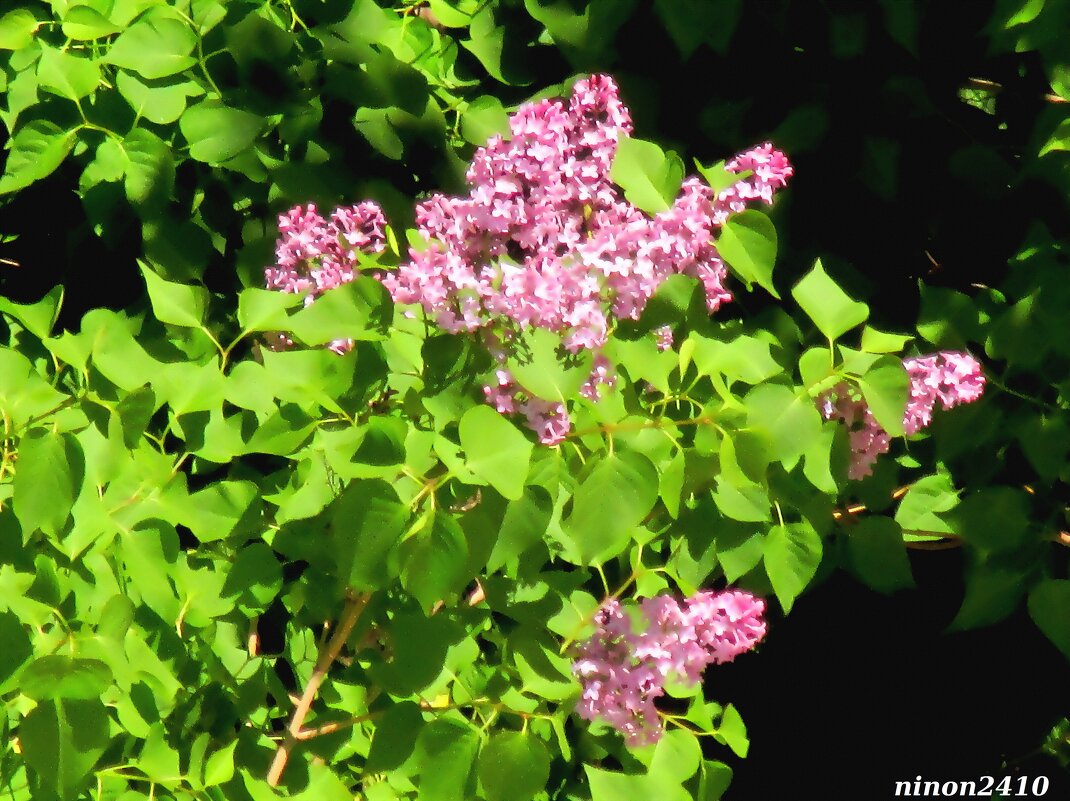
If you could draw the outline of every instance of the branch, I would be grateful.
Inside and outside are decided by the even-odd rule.
[[[294,736],[295,740],[302,741],[312,739],[317,737],[334,733],[339,731],[382,716],[381,710],[363,715],[355,716],[345,720],[327,723],[313,728],[299,730]]]
[[[283,740],[279,745],[267,775],[268,785],[274,787],[278,785],[287,764],[290,754],[300,737],[304,720],[310,709],[316,694],[331,665],[335,661],[369,600],[370,594],[357,594],[348,589],[345,607],[336,630],[324,649],[320,653],[313,672],[295,709],[289,726]]]

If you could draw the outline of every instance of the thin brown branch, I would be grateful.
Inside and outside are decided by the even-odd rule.
[[[330,722],[313,728],[299,730],[294,736],[296,740],[303,741],[330,734],[346,729],[377,718],[383,715],[382,710],[352,717],[341,721]]]
[[[250,657],[257,657],[259,653],[258,617],[252,617],[249,622],[249,626],[247,636],[247,650]]]
[[[312,674],[296,707],[284,738],[279,745],[267,775],[268,785],[274,787],[278,785],[304,722],[316,695],[331,665],[335,661],[369,600],[370,595],[366,593],[358,594],[347,590],[346,604],[336,630],[324,649],[321,650]]]
[[[478,605],[483,602],[486,598],[485,590],[477,578],[475,582],[476,586],[467,598],[467,603],[470,608]]]

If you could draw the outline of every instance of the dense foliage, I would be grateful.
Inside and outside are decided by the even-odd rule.
[[[907,549],[962,548],[966,591],[952,629],[987,626],[1025,606],[1038,628],[1070,658],[1066,459],[1070,451],[1065,222],[1070,121],[1064,3],[1029,0],[975,12],[986,52],[969,58],[1016,74],[1036,103],[1024,110],[967,61],[947,82],[928,41],[941,12],[894,0],[798,22],[799,4],[513,0],[378,4],[372,0],[59,0],[14,3],[0,15],[1,118],[11,137],[0,187],[7,278],[0,366],[0,623],[4,793],[13,799],[268,798],[567,799],[720,799],[750,746],[744,720],[707,665],[755,659],[802,593],[839,568],[885,594],[913,585]],[[814,85],[805,69],[778,94],[760,90],[761,65],[745,76],[722,69],[755,48],[755,30],[776,32],[768,59],[779,64],[815,50],[848,70]],[[695,106],[658,114],[657,74],[709,68],[719,77]],[[942,118],[959,127],[936,171],[945,140],[923,139],[930,163],[913,164],[909,126]],[[963,244],[963,219],[1015,206],[998,227],[975,219]],[[843,123],[874,106],[874,130]],[[888,58],[892,71],[858,69],[864,58]],[[903,205],[918,203],[923,223],[902,220]],[[890,222],[856,217],[886,203]],[[1033,216],[1024,193],[1052,199]]]

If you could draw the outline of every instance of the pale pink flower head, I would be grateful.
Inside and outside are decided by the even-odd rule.
[[[944,351],[939,353],[905,359],[904,365],[910,381],[907,400],[903,415],[904,432],[911,436],[931,424],[937,401],[944,410],[977,400],[984,392],[985,378],[981,365],[967,352]],[[817,401],[819,409],[826,420],[838,419],[848,427],[851,456],[848,475],[853,481],[871,475],[873,462],[890,448],[890,437],[875,419],[858,390],[843,382],[821,396]]]
[[[744,591],[701,592],[682,602],[667,594],[641,600],[634,620],[614,598],[606,602],[594,617],[596,632],[578,647],[573,669],[583,688],[577,711],[586,720],[602,720],[621,732],[630,746],[657,742],[663,731],[655,700],[664,694],[665,683],[671,679],[693,684],[699,680],[708,664],[721,664],[756,646],[766,635],[765,602]]]
[[[842,382],[822,395],[817,402],[822,415],[828,420],[839,420],[847,427],[850,447],[850,462],[848,468],[848,477],[852,480],[860,480],[872,474],[872,466],[878,457],[890,449],[890,438],[873,416],[859,391],[846,382]]]
[[[576,82],[567,100],[546,99],[521,105],[509,119],[510,139],[495,136],[475,152],[466,174],[468,192],[458,198],[435,194],[415,206],[416,226],[426,246],[410,248],[407,260],[380,279],[396,303],[417,304],[440,329],[453,334],[478,333],[486,343],[507,348],[518,332],[535,326],[558,334],[568,352],[592,351],[596,365],[581,393],[597,399],[599,388],[613,385],[613,372],[601,353],[618,320],[638,320],[661,283],[674,274],[690,275],[701,282],[710,314],[732,299],[727,271],[714,242],[726,217],[758,200],[768,204],[793,173],[785,155],[767,143],[737,155],[726,167],[734,173],[752,173],[718,195],[698,177],[687,177],[670,209],[651,216],[631,204],[609,176],[620,140],[634,131],[631,116],[612,77],[596,74]],[[385,246],[385,219],[373,203],[336,209],[326,221],[313,206],[295,208],[281,218],[277,264],[266,271],[267,285],[290,292],[310,292],[307,301],[354,278],[358,253],[379,253]],[[543,444],[559,443],[568,432],[568,410],[559,401],[529,397],[520,386],[499,384],[485,387],[486,400],[503,413],[523,413]],[[671,348],[671,331],[658,333],[659,348]]]
[[[276,244],[276,263],[264,270],[266,287],[295,294],[306,292],[305,305],[309,305],[322,293],[352,281],[355,277],[360,253],[373,254],[381,252],[385,247],[385,218],[377,204],[367,201],[354,206],[335,208],[328,221],[320,215],[315,204],[294,207],[279,217],[279,237]],[[327,347],[340,355],[352,349],[353,340],[339,340],[331,341]],[[278,349],[292,347],[292,342],[287,336],[268,337],[269,346]]]

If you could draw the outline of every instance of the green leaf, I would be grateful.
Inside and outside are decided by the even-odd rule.
[[[172,413],[177,416],[193,412],[219,410],[225,395],[226,381],[219,368],[218,357],[213,356],[208,362],[200,364],[187,361],[179,361],[161,365],[157,373],[151,376],[153,390],[158,399],[169,406]]]
[[[101,81],[101,72],[96,63],[89,59],[77,56],[49,47],[44,47],[39,60],[37,74],[39,85],[71,100],[78,100],[92,93]]]
[[[103,182],[117,182],[123,179],[127,165],[126,155],[118,141],[113,138],[104,138],[97,147],[93,160],[87,165],[79,180],[80,189],[84,192],[93,187]]]
[[[946,516],[952,527],[967,543],[988,552],[1012,551],[1022,547],[1031,531],[1030,499],[1024,489],[1004,486],[988,486],[973,492]]]
[[[151,520],[140,523],[132,530],[121,537],[120,555],[128,576],[142,603],[169,625],[173,625],[178,616],[180,605],[171,580],[178,559],[179,545],[178,535],[173,526],[161,520]]]
[[[0,297],[0,311],[13,317],[29,331],[40,339],[48,338],[58,317],[65,291],[61,285],[55,287],[38,301],[31,304],[22,304],[14,302],[5,297]]]
[[[792,470],[802,455],[807,452],[822,435],[821,415],[809,394],[804,392],[798,393],[787,387],[773,384],[762,384],[751,390],[745,397],[743,402],[747,412],[747,422],[750,430],[766,435],[769,443],[768,453],[771,458],[781,461],[786,469]]]
[[[76,130],[63,130],[49,120],[36,120],[18,128],[10,142],[10,148],[6,161],[4,174],[0,181],[0,194],[6,194],[22,189],[54,172],[66,158],[76,141]]]
[[[294,350],[287,351],[261,351],[264,369],[260,376],[261,382],[259,386],[245,387],[247,392],[269,393],[282,401],[297,404],[308,404],[311,400],[334,412],[341,411],[340,400],[363,382],[357,369],[358,350],[341,355],[325,349]],[[257,371],[249,371],[248,377],[257,377]]]
[[[733,775],[731,767],[719,761],[704,761],[699,788],[695,801],[720,801],[731,782]]]
[[[429,532],[425,532],[410,540],[407,558],[402,574],[402,586],[419,601],[426,611],[437,601],[444,600],[460,592],[471,577],[468,573],[468,547],[462,530],[453,518],[443,512],[436,512]]]
[[[583,769],[586,773],[592,801],[650,801],[655,798],[659,801],[691,801],[692,796],[677,783],[664,782],[645,774],[627,774],[608,771],[585,764]]]
[[[287,311],[301,304],[301,296],[297,294],[251,287],[241,291],[238,298],[237,318],[243,332],[249,333],[268,331],[289,331],[289,318]]]
[[[948,631],[960,631],[992,625],[1005,619],[1017,609],[1025,588],[1026,577],[1023,573],[984,562],[976,562],[967,569],[965,578],[966,590],[963,602],[955,618],[948,627]]]
[[[816,395],[832,387],[842,379],[841,373],[834,368],[832,355],[828,347],[814,347],[806,350],[799,358],[798,364],[800,376],[803,384],[812,395]]]
[[[901,360],[893,356],[883,356],[857,381],[868,407],[877,421],[892,437],[904,434],[903,419],[909,395],[910,380]]]
[[[648,458],[638,453],[618,452],[604,457],[596,463],[574,492],[572,513],[563,522],[563,527],[572,541],[575,553],[583,564],[590,564],[614,555],[635,526],[639,525],[653,507],[657,499],[658,479],[656,470]]]
[[[549,776],[550,758],[544,745],[531,734],[512,731],[497,731],[481,749],[478,761],[478,773],[487,801],[530,801],[545,788]]]
[[[894,521],[886,517],[870,516],[860,520],[848,529],[847,548],[851,566],[859,577],[869,586],[881,593],[890,593],[896,590],[914,586],[910,564],[906,551],[900,526]]]
[[[865,322],[869,315],[869,309],[866,304],[852,300],[825,271],[819,258],[809,273],[800,280],[792,290],[792,296],[828,340],[833,341],[848,331]]]
[[[184,327],[199,328],[203,323],[207,309],[209,298],[208,290],[203,287],[169,282],[161,278],[144,262],[138,261],[145,280],[150,300],[155,317],[162,322]]]
[[[196,64],[198,60],[191,55],[197,44],[197,36],[185,23],[173,17],[158,14],[144,17],[123,31],[115,40],[105,55],[104,60],[116,66],[131,70],[149,79],[163,78],[183,71]]]
[[[143,80],[124,70],[119,70],[116,79],[116,85],[121,95],[137,115],[157,124],[169,125],[180,119],[186,108],[189,97],[196,97],[204,94],[203,88],[195,81],[164,82]]]
[[[408,511],[401,503],[392,487],[381,480],[366,480],[351,483],[334,504],[330,521],[331,540],[342,581],[358,591],[373,590],[388,585],[398,575],[395,552],[408,516]]]
[[[33,649],[30,639],[19,618],[13,611],[0,612],[0,653],[4,653],[4,658],[0,663],[0,693],[6,693],[12,689],[9,683],[18,681],[20,673],[24,666],[33,656]]]
[[[548,492],[544,488],[537,486],[527,486],[519,499],[508,502],[490,554],[487,559],[486,566],[488,572],[494,572],[510,561],[520,556],[529,548],[542,540],[550,521],[553,508],[553,504]]]
[[[37,773],[42,784],[53,791],[60,801],[74,801],[85,787],[91,770],[110,742],[108,732],[109,717],[100,699],[84,700],[56,700],[39,704],[23,720],[18,730],[20,743],[26,763]]]
[[[205,764],[203,785],[207,787],[215,786],[229,782],[234,777],[234,753],[239,741],[235,740],[228,745],[214,752],[207,760]]]
[[[461,419],[459,425],[460,443],[466,454],[468,470],[492,486],[504,497],[515,501],[522,497],[533,446],[525,435],[493,409],[485,405],[479,405],[468,410]]]
[[[835,427],[828,425],[824,425],[819,436],[812,440],[803,454],[804,464],[804,474],[811,484],[822,492],[832,495],[838,494],[838,488],[831,471],[832,451],[834,445],[836,432]]]
[[[518,383],[534,397],[552,401],[566,401],[575,397],[590,375],[591,353],[585,350],[574,357],[559,356],[559,351],[563,352],[560,337],[545,329],[537,328],[526,333],[523,342],[528,352],[522,354],[523,362],[510,358],[508,368]],[[568,364],[563,360],[568,357]]]
[[[1035,586],[1030,593],[1028,600],[1028,608],[1030,616],[1039,629],[1051,640],[1067,659],[1070,660],[1070,617],[1066,614],[1070,606],[1070,580],[1056,579],[1046,579]]]
[[[1015,428],[1015,436],[1022,451],[1033,468],[1040,476],[1049,481],[1056,479],[1067,464],[1070,453],[1070,429],[1061,414],[1024,416],[1024,412],[1018,411],[1019,421]]]
[[[416,745],[416,759],[420,773],[417,801],[455,801],[462,798],[470,797],[465,791],[475,758],[480,736],[469,724],[455,720],[440,718],[430,723],[420,732]]]
[[[87,41],[105,37],[117,33],[120,29],[98,11],[87,5],[79,5],[68,9],[64,16],[61,28],[64,35],[70,39],[81,41]]]
[[[703,43],[723,55],[737,26],[743,7],[741,0],[734,0],[711,7],[703,0],[655,0],[654,6],[659,18],[685,60],[690,57]]]
[[[454,2],[454,0],[430,0],[429,4],[431,12],[441,25],[450,28],[457,28],[468,27],[472,18],[471,14],[457,7],[467,5],[470,9],[473,5],[463,2]]]
[[[1006,29],[1029,23],[1036,19],[1042,12],[1046,4],[1046,0],[1024,0],[1020,5],[1017,11],[1008,17],[1003,26]]]
[[[790,612],[795,600],[815,575],[822,556],[822,539],[808,522],[798,522],[773,527],[766,537],[763,549],[763,561],[774,590],[785,612]]]
[[[484,95],[473,99],[466,107],[461,117],[461,134],[469,142],[478,146],[483,146],[492,135],[501,135],[508,138],[510,132],[509,117],[500,100],[492,96]]]
[[[919,288],[921,303],[918,319],[917,330],[921,337],[939,348],[963,348],[968,341],[977,341],[980,337],[979,307],[969,296],[953,290],[929,286],[919,280]]]
[[[732,216],[724,223],[716,241],[717,250],[734,273],[750,287],[754,283],[759,284],[776,298],[780,298],[773,284],[772,276],[777,250],[777,233],[772,221],[762,212],[748,209]]]
[[[492,6],[487,6],[472,17],[469,27],[469,39],[459,42],[463,47],[473,54],[494,79],[505,84],[511,83],[504,73],[502,62],[505,45],[506,28],[496,24]]]
[[[264,118],[246,111],[226,106],[215,100],[206,100],[186,109],[179,120],[179,127],[189,146],[189,154],[194,159],[212,164],[229,160],[249,148],[261,134],[267,123]]]
[[[863,329],[861,341],[861,350],[870,353],[897,353],[902,351],[906,344],[914,339],[914,337],[887,333],[878,330],[867,325]]]
[[[680,188],[684,171],[682,162],[675,153],[665,153],[656,143],[620,135],[609,178],[624,190],[626,200],[647,213],[658,213],[669,210]]]
[[[723,475],[717,475],[716,480],[716,490],[713,495],[715,504],[722,514],[731,519],[744,522],[762,522],[770,520],[771,504],[765,488],[757,484],[743,484],[736,486]]]
[[[186,508],[178,511],[180,515],[179,520],[189,527],[194,536],[201,542],[212,542],[224,539],[231,535],[242,518],[258,499],[259,493],[257,485],[251,481],[223,480],[214,483],[190,495],[188,501],[181,502]]]
[[[351,339],[358,340],[380,339],[391,317],[392,306],[389,295],[381,282],[369,276],[359,276],[354,280],[324,293],[308,306],[295,314],[289,320],[290,330],[304,343],[310,345],[321,345],[337,340]]]
[[[693,332],[688,339],[694,342],[693,360],[700,373],[707,376],[716,373],[724,375],[730,384],[739,381],[750,384],[759,384],[784,370],[771,356],[769,342],[746,335],[740,335],[727,342],[708,338]]]
[[[939,514],[950,511],[959,504],[958,494],[946,473],[924,477],[914,482],[902,498],[895,515],[895,520],[906,531],[923,531],[938,534],[951,534],[955,531]]]
[[[112,672],[104,662],[93,659],[85,659],[53,654],[36,659],[26,671],[19,689],[26,696],[38,701],[54,699],[97,700],[112,682]]]
[[[133,128],[120,143],[127,157],[124,186],[127,199],[136,210],[143,214],[146,209],[155,210],[165,205],[169,198],[175,182],[175,168],[171,148],[157,135],[143,128]]]
[[[695,167],[713,191],[714,195],[718,195],[722,192],[750,175],[752,171],[730,172],[725,169],[725,161],[721,160],[708,167],[704,167],[698,160],[694,159]]]
[[[239,609],[245,614],[252,615],[262,612],[267,608],[277,595],[282,586],[283,580],[282,568],[271,549],[264,542],[254,542],[239,550],[223,586],[222,595],[226,597],[237,596]]]
[[[610,47],[617,29],[630,18],[636,5],[633,0],[595,0],[583,7],[582,13],[578,6],[566,0],[524,0],[524,6],[532,17],[546,26],[547,33],[567,57],[581,61],[594,59],[596,63],[604,63],[609,57],[605,51]]]
[[[17,8],[0,17],[0,50],[20,50],[29,46],[32,42],[39,23],[36,17],[30,10],[23,8]]]
[[[696,736],[690,732],[682,729],[671,729],[663,734],[655,747],[653,756],[648,769],[648,776],[659,783],[668,784],[681,783],[691,778],[699,768],[702,755],[701,747]]]
[[[84,474],[84,459],[80,446],[71,434],[38,430],[24,437],[19,444],[17,468],[15,473],[13,505],[15,514],[26,533],[40,530],[49,535],[58,535],[68,520],[75,498],[80,490]]]
[[[354,126],[368,141],[374,148],[388,158],[395,160],[400,160],[404,154],[404,144],[390,118],[401,115],[400,109],[392,106],[385,109],[377,109],[365,107],[359,108],[354,115]]]
[[[749,750],[749,741],[747,737],[745,724],[738,712],[732,704],[728,704],[716,729],[714,736],[718,741],[728,745],[737,756],[745,758]]]
[[[376,725],[365,767],[369,773],[390,771],[399,768],[413,753],[418,736],[425,725],[419,706],[412,701],[404,701],[389,707]]]
[[[179,781],[182,775],[180,767],[180,756],[177,750],[166,740],[166,732],[162,723],[157,722],[152,725],[143,745],[137,761],[137,768],[153,781],[161,783],[170,783]]]

